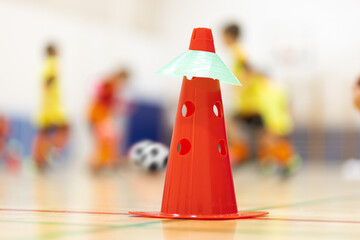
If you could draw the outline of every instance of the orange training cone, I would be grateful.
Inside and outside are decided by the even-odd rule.
[[[198,76],[194,73],[192,80],[184,76],[180,95],[172,138],[163,196],[161,212],[129,212],[132,214],[150,217],[165,218],[200,219],[231,219],[255,217],[267,214],[267,212],[238,212],[235,195],[229,157],[219,80],[205,77],[203,73]],[[204,28],[196,28],[193,32],[189,50],[201,53],[208,52],[216,55],[211,30]],[[201,64],[202,69],[207,67]]]

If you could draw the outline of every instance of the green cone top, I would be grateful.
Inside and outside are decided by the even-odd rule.
[[[234,85],[241,85],[241,84],[231,71],[227,67],[216,53],[205,51],[189,50],[176,58],[157,72],[158,74],[176,77],[181,77],[186,76],[189,80],[193,77],[199,77],[216,79],[223,83]]]

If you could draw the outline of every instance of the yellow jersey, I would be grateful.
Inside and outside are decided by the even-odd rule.
[[[263,118],[266,129],[275,134],[281,136],[286,136],[292,132],[293,125],[291,117],[289,111],[288,98],[285,89],[270,81],[268,81],[262,93],[263,97],[262,105],[261,114]]]
[[[234,103],[235,107],[235,111],[239,114],[244,116],[261,115],[264,95],[263,94],[265,90],[267,82],[265,78],[261,75],[255,74],[248,74],[246,81],[243,81],[243,86],[235,88],[235,99]]]
[[[239,44],[235,43],[230,48],[232,54],[234,58],[233,71],[234,74],[242,84],[242,87],[234,87],[234,106],[236,114],[247,116],[256,115],[260,115],[261,108],[262,94],[261,96],[265,83],[265,79],[261,76],[256,74],[252,74],[248,73],[245,67],[246,62],[247,62],[245,54],[242,48]]]
[[[37,122],[40,128],[45,128],[51,126],[61,126],[66,124],[66,121],[63,109],[60,100],[58,85],[58,76],[57,61],[56,57],[52,56],[46,60],[44,65],[42,77],[42,100],[41,105],[40,112],[37,119]]]

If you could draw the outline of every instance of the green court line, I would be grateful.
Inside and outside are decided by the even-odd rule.
[[[226,231],[226,233],[231,234],[245,234],[249,235],[272,236],[293,236],[301,238],[305,236],[313,237],[326,238],[347,238],[360,239],[360,233],[354,234],[346,232],[331,232],[327,231],[319,232],[309,231],[269,230],[270,231],[259,229],[246,230],[242,229],[235,229],[232,231]],[[56,239],[63,237],[80,235],[85,234],[98,233],[107,231],[125,229],[131,227],[142,227],[160,223],[162,221],[153,221],[155,222],[150,222],[139,224],[119,226],[112,226],[101,228],[84,231],[82,230],[67,232],[58,232],[46,234],[37,237],[37,239],[42,240]],[[217,231],[213,229],[206,228],[202,229],[195,229],[183,228],[174,227],[173,230],[177,231],[182,230],[185,232],[225,232],[223,231]],[[184,220],[168,220],[171,221],[186,221]],[[153,229],[158,230],[158,228],[147,228],[152,230]],[[28,237],[18,239],[28,239]],[[167,228],[167,230],[172,230],[171,228]]]
[[[0,220],[0,223],[9,223],[28,224],[32,224],[51,225],[55,225],[66,226],[70,226],[89,227],[100,227],[107,226],[111,226],[113,225],[103,224],[95,224],[83,223],[65,222],[58,222],[40,221],[31,221],[13,220]]]
[[[288,208],[302,206],[317,204],[319,204],[329,202],[334,202],[342,200],[348,200],[355,199],[360,197],[360,194],[355,194],[357,195],[352,195],[337,197],[321,199],[310,200],[308,201],[298,202],[287,204],[274,205],[265,207],[249,209],[247,210],[240,210],[243,211],[252,211],[267,210],[271,209]]]
[[[120,226],[116,225],[111,225],[100,227],[97,224],[97,228],[86,230],[67,231],[55,232],[48,233],[37,236],[36,235],[36,239],[42,240],[56,239],[62,237],[69,236],[73,236],[91,233],[96,233],[111,230],[116,230],[128,228],[133,228],[131,227],[137,228],[147,226],[149,225],[161,223],[163,221],[152,221],[148,222],[144,222],[131,224],[121,225]],[[11,222],[27,223],[44,224],[55,224],[57,223],[49,222],[41,222],[21,221],[8,221]],[[27,237],[22,237],[10,238],[7,240],[16,240],[29,239],[29,236],[25,236]],[[4,221],[0,221],[1,222],[6,222]]]
[[[166,221],[187,221],[185,220],[163,220],[131,224],[116,226],[118,225],[108,225],[99,227],[99,225],[93,224],[69,223],[59,222],[43,222],[21,221],[0,221],[1,222],[28,223],[29,224],[44,224],[80,226],[96,227],[96,229],[82,230],[73,231],[65,232],[64,231],[45,234],[38,237],[38,239],[44,239],[44,240],[60,238],[61,237],[68,236],[101,232],[111,230],[116,230],[129,228],[133,227],[137,228],[160,223]],[[355,195],[313,200],[293,203],[289,204],[275,205],[253,209],[245,210],[248,211],[253,211],[291,207],[303,206],[337,201],[347,199],[355,199],[360,197],[360,193]],[[235,230],[239,233],[252,234],[273,234],[278,235],[287,234],[283,231],[275,231],[249,230]],[[315,234],[320,234],[324,237],[324,233],[304,232],[288,232],[294,234],[302,234],[312,236]],[[344,236],[343,233],[329,233],[329,236]],[[360,234],[358,235],[353,235],[351,234],[348,236],[360,238]],[[17,239],[27,239],[30,237],[24,237],[22,238],[14,238]],[[209,232],[209,229],[205,230]]]
[[[284,235],[294,237],[292,236],[297,236],[301,238],[305,236],[316,237],[331,237],[335,238],[344,237],[349,237],[353,238],[358,239],[360,238],[360,232],[356,234],[345,232],[331,232],[327,231],[321,232],[305,231],[273,230],[253,229],[249,230],[241,229],[235,229],[236,225],[234,225],[234,229],[226,229],[224,232],[224,229],[214,229],[202,227],[192,227],[188,228],[182,227],[184,228],[174,227],[166,227],[166,230],[182,231],[187,232],[211,232],[216,233],[216,232],[232,234],[238,233],[241,234],[259,235],[266,236],[264,235],[279,236]],[[151,226],[150,229],[154,229]]]

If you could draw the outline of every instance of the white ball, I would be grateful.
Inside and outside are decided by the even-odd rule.
[[[162,170],[166,167],[168,159],[169,153],[169,148],[163,144],[159,143],[151,143],[151,144],[147,146],[144,150],[140,159],[141,165],[145,170],[151,171],[153,172]]]
[[[141,141],[136,143],[130,148],[129,153],[128,155],[131,161],[137,164],[139,164],[142,162],[140,161],[144,151],[149,145],[153,143],[152,141],[148,140],[143,140]]]
[[[142,155],[140,160],[141,162],[141,166],[145,169],[152,172],[159,171],[165,168],[166,167],[169,155],[169,148],[163,144],[159,143],[152,143],[146,147]]]

